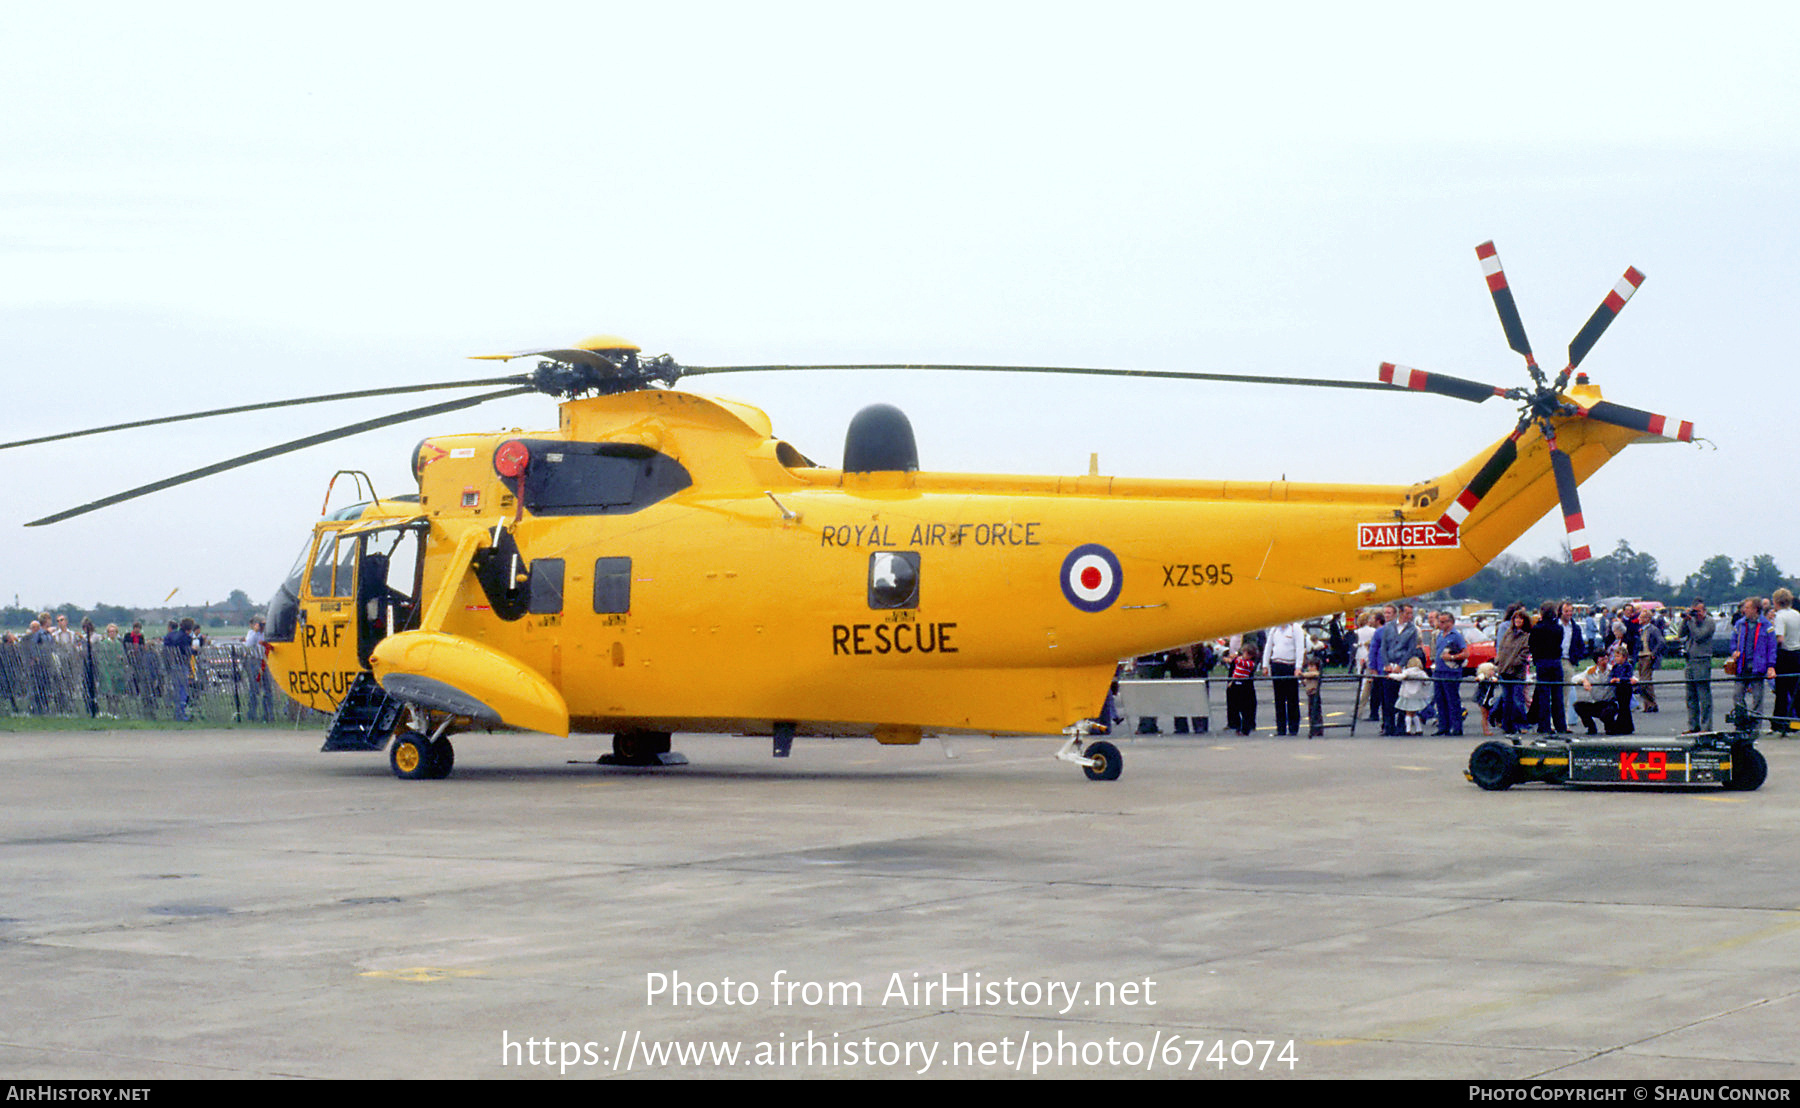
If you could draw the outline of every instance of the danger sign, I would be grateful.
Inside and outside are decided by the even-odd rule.
[[[1453,548],[1459,546],[1459,534],[1457,530],[1443,528],[1436,522],[1412,523],[1370,523],[1357,525],[1358,550],[1383,550],[1425,548]]]

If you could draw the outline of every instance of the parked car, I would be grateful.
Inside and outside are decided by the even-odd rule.
[[[1493,662],[1495,654],[1495,638],[1493,632],[1496,622],[1488,621],[1483,624],[1470,620],[1458,620],[1456,629],[1462,633],[1468,645],[1468,652],[1464,662],[1465,673],[1473,677],[1478,666],[1484,662]]]
[[[1585,653],[1590,657],[1598,657],[1602,651],[1605,638],[1601,630],[1599,620],[1593,615],[1581,616],[1581,626]]]

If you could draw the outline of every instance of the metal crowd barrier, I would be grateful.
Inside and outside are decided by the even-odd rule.
[[[289,723],[304,726],[322,726],[329,716],[301,705],[285,696],[242,642],[212,644],[184,655],[165,648],[158,642],[135,646],[98,637],[69,644],[0,643],[0,715],[19,717],[192,721],[211,723]]]
[[[1223,675],[1206,678],[1120,678],[1116,709],[1121,718],[1115,731],[1116,735],[1210,733],[1224,724],[1212,717],[1213,692],[1226,690],[1231,680]],[[1763,684],[1761,701],[1773,704],[1775,680],[1765,678],[1738,677],[1716,672],[1704,683],[1674,676],[1633,683],[1634,693],[1648,685],[1655,691],[1678,686],[1682,692],[1661,703],[1660,711],[1684,716],[1686,709],[1685,693],[1688,686],[1705,683],[1711,692],[1715,726],[1722,722],[1735,703],[1737,689],[1759,679]],[[1345,730],[1354,737],[1359,726],[1380,728],[1379,721],[1367,718],[1371,707],[1367,682],[1386,679],[1367,674],[1321,674],[1321,691],[1350,682],[1358,683],[1353,709],[1347,720],[1322,722],[1324,730]],[[1280,678],[1260,673],[1249,679],[1257,692],[1257,719],[1260,726],[1273,720],[1270,692],[1276,680],[1304,681],[1299,676]],[[1482,703],[1478,698],[1482,685],[1471,675],[1461,678],[1458,698],[1478,726]],[[1773,707],[1768,715],[1753,713],[1768,721],[1775,732],[1800,732],[1800,716],[1783,716]],[[1541,682],[1495,680],[1489,706],[1497,707],[1507,687],[1523,686],[1528,694]],[[1573,724],[1575,693],[1581,682],[1565,679],[1565,716]],[[1310,729],[1307,698],[1303,685],[1298,697],[1302,729]],[[1596,684],[1595,699],[1606,699],[1614,694],[1607,684]],[[1156,720],[1156,732],[1140,731],[1140,720]],[[1207,721],[1204,730],[1196,730],[1195,721]]]
[[[1115,734],[1205,734],[1213,732],[1212,705],[1215,688],[1223,702],[1232,680],[1224,675],[1201,678],[1119,678],[1115,708],[1121,720]],[[1307,693],[1303,690],[1306,679],[1297,674],[1286,678],[1259,674],[1248,679],[1253,686],[1270,685],[1271,692],[1276,681],[1291,681],[1298,687],[1298,711],[1301,728],[1312,729]],[[1320,674],[1321,695],[1329,685],[1365,680],[1360,675]],[[1272,699],[1259,696],[1258,717],[1264,723],[1275,719]],[[1321,718],[1320,727],[1327,729],[1349,728],[1354,734],[1354,722],[1334,723]],[[1142,730],[1143,720],[1155,721],[1156,731]]]
[[[1685,716],[1688,709],[1687,694],[1695,686],[1705,686],[1712,719],[1716,728],[1738,705],[1739,693],[1755,683],[1761,686],[1742,709],[1757,720],[1768,722],[1775,733],[1800,732],[1800,716],[1781,714],[1775,702],[1775,687],[1780,677],[1772,679],[1765,676],[1738,676],[1713,671],[1705,681],[1680,677],[1594,682],[1592,700],[1597,703],[1613,698],[1617,693],[1615,685],[1628,685],[1634,697],[1641,698],[1641,691],[1648,689],[1656,711]],[[1529,726],[1535,726],[1538,722],[1533,689],[1546,684],[1542,681],[1497,679],[1490,683],[1494,691],[1486,706],[1497,708],[1507,688],[1522,687],[1526,693]],[[1567,720],[1573,721],[1580,681],[1567,679],[1559,683],[1564,690],[1564,707]],[[1479,704],[1480,683],[1466,676],[1462,681],[1465,706]],[[1659,689],[1680,687],[1681,698],[1659,699]],[[1760,710],[1765,703],[1774,705],[1767,715]],[[1466,687],[1476,685],[1475,695],[1471,696]],[[1359,695],[1359,709],[1368,707]],[[1639,712],[1649,709],[1641,707],[1633,710]]]

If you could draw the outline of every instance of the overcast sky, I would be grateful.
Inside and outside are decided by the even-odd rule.
[[[0,95],[0,324],[7,387],[0,440],[282,396],[480,375],[464,356],[615,332],[688,363],[977,360],[1370,378],[1384,359],[1512,386],[1525,371],[1506,346],[1472,248],[1495,238],[1541,362],[1558,368],[1568,341],[1629,263],[1649,279],[1584,365],[1611,400],[1691,420],[1717,447],[1635,447],[1582,487],[1595,552],[1628,538],[1677,582],[1708,556],[1767,554],[1800,572],[1791,475],[1800,159],[1800,17],[1792,6],[1506,5],[948,4],[107,5],[5,5]],[[842,374],[717,378],[720,390],[764,407],[782,437],[835,466],[849,416],[874,400],[908,410],[928,469],[1071,473],[1098,451],[1103,472],[1139,476],[1404,482],[1445,471],[1510,429],[1514,412],[1442,398],[1180,383]],[[384,493],[410,492],[409,451],[424,434],[555,425],[549,399],[521,399],[342,441],[43,529],[17,523],[256,447],[425,402],[405,398],[325,406],[1,452],[9,508],[0,601],[145,604],[269,595],[306,537],[334,469],[367,469]],[[1513,547],[1528,559],[1556,552],[1563,536],[1554,515]]]

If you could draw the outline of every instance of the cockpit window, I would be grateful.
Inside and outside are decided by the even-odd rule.
[[[320,536],[308,580],[308,593],[314,597],[349,597],[355,595],[358,540],[357,536],[341,536],[335,533],[327,533]]]
[[[265,639],[270,642],[283,643],[293,641],[297,625],[300,588],[306,577],[312,546],[310,539],[301,549],[289,573],[268,605]]]
[[[297,597],[304,577],[312,547],[310,539],[300,550],[290,571],[284,580],[282,588],[291,593]]]
[[[308,583],[308,594],[317,597],[328,597],[332,595],[332,575],[335,559],[335,535],[328,534],[320,536]]]
[[[338,542],[338,558],[334,588],[331,595],[343,597],[355,595],[356,575],[355,571],[358,542],[355,538],[341,538]]]

